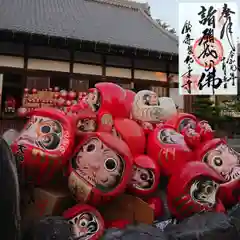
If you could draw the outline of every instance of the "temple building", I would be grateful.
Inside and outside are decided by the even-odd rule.
[[[2,0],[0,11],[0,86],[1,103],[4,103],[9,94],[20,103],[24,88],[46,89],[57,86],[67,90],[86,91],[89,87],[93,87],[95,83],[103,81],[115,82],[123,87],[136,90],[149,89],[156,91],[159,96],[172,96],[176,98],[178,91],[178,38],[162,28],[151,18],[149,5],[125,0],[54,0],[48,1],[40,0]],[[183,109],[183,97],[178,96],[177,100]]]

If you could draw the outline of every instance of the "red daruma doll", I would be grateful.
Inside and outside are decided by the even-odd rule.
[[[216,138],[211,140],[204,143],[200,146],[199,147],[196,152],[196,158],[210,166],[212,169],[224,178],[226,182],[233,181],[239,181],[240,179],[240,154],[238,153],[227,145],[226,141],[223,139]]]
[[[70,174],[68,182],[69,188],[76,200],[83,202],[87,202],[96,205],[115,197],[124,192],[125,189],[131,178],[133,165],[132,156],[128,147],[124,142],[108,133],[102,133],[97,132],[85,136],[78,146],[70,165]]]
[[[113,83],[108,82],[104,82],[102,83],[97,83],[94,88],[90,91],[86,98],[86,100],[89,105],[92,109],[94,111],[99,113],[103,112],[107,112],[113,116],[114,117],[128,117],[128,112],[125,105],[126,101],[126,94],[125,90],[118,85]]]
[[[175,128],[169,125],[164,124],[154,129],[154,131],[149,134],[147,148],[147,154],[153,159],[158,162],[164,175],[170,176],[188,161],[193,161],[193,153],[186,143],[183,135],[182,135],[175,130]]]
[[[157,189],[159,182],[160,174],[160,170],[158,165],[156,161],[144,154],[145,150],[146,140],[144,132],[142,128],[135,121],[128,119],[115,119],[114,124],[113,131],[113,135],[125,141],[129,147],[132,154],[134,158],[133,162],[134,164],[132,178],[128,186],[130,192],[142,197],[146,197],[153,193]]]
[[[125,118],[126,119],[120,118],[116,118],[114,121],[114,125],[112,129],[112,134],[117,137],[123,140],[128,146],[133,156],[144,154],[145,150],[146,142],[146,138],[143,130],[141,126],[139,125],[133,120]]]
[[[125,104],[128,112],[129,117],[131,116],[132,106],[133,103],[136,95],[136,93],[131,90],[127,89],[125,89],[126,96],[125,100]]]
[[[94,208],[88,205],[84,204],[78,204],[67,210],[63,213],[63,217],[70,223],[72,227],[72,231],[74,239],[91,240],[97,240],[103,235],[104,231],[104,221],[102,217],[98,211]]]
[[[129,184],[128,188],[130,192],[140,197],[148,197],[157,190],[160,178],[160,169],[156,161],[155,161],[146,155],[140,155],[136,157],[135,156],[134,161],[133,174],[131,182]]]
[[[170,178],[167,189],[167,196],[168,206],[170,211],[176,218],[181,220],[194,214],[206,211],[224,212],[225,210],[224,206],[219,198],[219,189],[220,185],[224,180],[221,176],[216,173],[204,163],[198,162],[189,162],[181,168]]]
[[[196,132],[197,119],[196,118],[194,115],[186,113],[179,113],[174,116],[166,121],[166,124],[173,126],[177,132],[181,133],[184,137],[186,142],[191,149],[195,149],[200,143],[201,139],[200,134]]]
[[[82,135],[82,134],[90,132],[94,132],[97,130],[96,113],[95,113],[89,109],[85,109],[78,112],[76,118],[77,116],[77,121],[76,125],[77,127],[77,131],[78,135]]]
[[[114,118],[129,118],[129,113],[128,109],[126,105],[126,94],[125,90],[116,84],[107,82],[95,84],[95,88],[89,90],[89,92],[85,99],[88,105],[93,111],[97,113],[98,124],[99,126],[99,131],[108,131],[112,129],[113,123]]]
[[[166,124],[172,125],[179,133],[184,133],[184,134],[188,139],[190,142],[190,146],[194,142],[195,142],[194,147],[197,147],[195,146],[199,144],[197,143],[196,142],[196,138],[199,138],[198,142],[202,142],[213,139],[214,135],[214,132],[208,122],[203,120],[198,122],[196,117],[194,115],[186,113],[179,113],[173,117],[166,122]]]
[[[187,126],[191,127],[192,129],[196,129],[197,122],[197,118],[194,115],[186,113],[179,113],[167,120],[166,124],[173,126],[177,132],[181,133],[183,129]]]
[[[198,132],[199,133],[201,137],[201,141],[204,142],[210,140],[212,140],[214,137],[214,131],[211,127],[207,121],[203,120],[198,122],[196,128],[196,132]]]
[[[53,177],[55,173],[61,170],[62,168],[68,161],[71,156],[74,142],[75,132],[74,123],[72,119],[59,110],[52,108],[41,108],[30,112],[29,115],[30,119],[24,127],[19,136],[12,144],[11,147],[17,161],[29,180],[38,185],[42,185],[48,182]]]
[[[227,145],[226,140],[217,138],[207,141],[200,146],[199,147],[196,152],[196,158],[200,161],[204,162],[206,164],[225,180],[225,183],[221,185],[221,198],[224,204],[229,207],[239,202],[240,198],[240,158],[240,154]]]

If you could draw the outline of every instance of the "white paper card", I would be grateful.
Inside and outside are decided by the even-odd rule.
[[[206,2],[201,3],[179,3],[179,95],[237,95],[237,69],[238,65],[237,60],[238,55],[237,51],[238,21],[238,14],[237,16],[238,7],[235,2],[214,2],[210,3]]]

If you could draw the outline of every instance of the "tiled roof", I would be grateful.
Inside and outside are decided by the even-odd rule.
[[[143,49],[165,53],[178,54],[178,44],[177,37],[163,29],[157,24],[153,20],[147,13],[148,5],[125,0],[0,0],[0,30],[7,30],[25,32],[36,34],[91,41],[127,47],[133,47],[139,49]]]

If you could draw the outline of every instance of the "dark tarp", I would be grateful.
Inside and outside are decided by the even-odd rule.
[[[102,239],[107,240],[149,240],[153,239],[160,240],[167,240],[167,239],[164,233],[163,233],[158,229],[154,227],[147,225],[141,224],[139,225],[133,226],[129,226],[125,229],[124,230],[114,229],[108,229]]]
[[[177,239],[178,240],[236,240],[240,237],[238,229],[240,224],[232,218],[222,213],[207,212],[207,213],[197,214],[191,217],[184,220],[180,223],[176,225],[168,225],[165,229],[165,233],[168,237],[168,239],[173,240]]]

